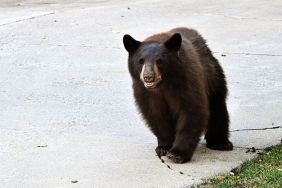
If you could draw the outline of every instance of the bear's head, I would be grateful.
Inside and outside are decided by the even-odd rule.
[[[164,82],[169,73],[168,71],[173,63],[175,63],[176,59],[178,56],[178,52],[181,46],[182,40],[181,35],[178,33],[177,33],[166,36],[160,38],[156,37],[151,37],[150,40],[146,40],[142,42],[136,40],[129,35],[124,35],[123,39],[123,43],[125,48],[129,54],[128,63],[129,71],[133,79],[137,81],[141,81],[147,89],[152,89],[156,88]]]

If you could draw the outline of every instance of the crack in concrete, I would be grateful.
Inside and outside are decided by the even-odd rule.
[[[24,47],[35,46],[45,46],[43,45],[50,47],[70,47],[87,48],[100,48],[101,46],[96,45],[80,44],[82,45],[70,44],[41,44],[37,43],[39,44],[18,44],[16,45],[20,45]],[[123,48],[116,46],[104,46],[103,48],[110,49],[112,49],[119,50]],[[10,43],[0,43],[0,45],[7,45]]]
[[[230,19],[243,20],[257,20],[258,18],[253,17],[249,17],[235,16],[222,14],[210,13],[205,13],[202,15],[210,16],[217,16],[226,18]],[[201,15],[202,14],[199,14],[197,15]]]
[[[254,149],[255,148],[257,150],[265,150],[263,149],[252,147],[247,147],[237,146],[233,146],[233,148],[244,149]],[[205,143],[199,143],[199,145],[207,146],[206,145]]]
[[[251,131],[262,130],[277,129],[282,128],[282,126],[273,126],[273,127],[259,128],[254,128],[242,129],[238,129],[230,131],[231,132],[247,131]]]
[[[278,57],[276,56],[281,57],[282,55],[282,54],[270,54],[264,53],[266,54],[262,53],[256,53],[240,52],[221,52],[215,51],[212,53],[218,54],[222,54],[222,56],[226,56],[226,54],[231,55],[240,55],[255,56],[263,56]]]
[[[272,18],[268,19],[261,17],[246,17],[233,15],[229,15],[217,13],[202,13],[204,14],[198,13],[194,13],[197,15],[215,16],[218,16],[223,17],[228,19],[243,20],[254,20],[269,21],[274,21],[281,22],[282,20],[282,19],[278,18]]]
[[[264,149],[252,147],[246,147],[238,146],[234,146],[234,148],[243,149],[253,149],[260,150],[264,150]]]
[[[162,164],[163,162],[164,166],[165,164],[167,168],[182,175],[188,176],[189,177],[193,177],[193,176],[188,174],[181,171],[176,170],[172,168],[171,167],[170,165],[166,163],[164,159],[160,158],[162,157],[157,155],[157,156],[160,160]]]
[[[34,16],[27,18],[22,19],[10,22],[2,24],[0,24],[0,26],[4,26],[9,25],[14,23],[18,23],[19,22],[28,20],[37,18],[50,15],[55,14],[55,12],[49,12],[51,13],[41,14],[43,15]]]

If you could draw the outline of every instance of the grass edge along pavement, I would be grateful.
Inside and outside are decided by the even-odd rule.
[[[200,185],[193,187],[198,188],[241,188],[247,188],[251,187],[264,188],[282,188],[282,144],[266,148],[262,154],[251,160],[246,161],[238,167],[225,174],[216,176],[208,180],[204,183]]]

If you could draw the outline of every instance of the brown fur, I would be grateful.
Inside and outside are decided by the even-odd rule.
[[[141,42],[135,40],[128,35],[124,36],[124,43],[125,47],[129,53],[128,63],[129,71],[132,77],[133,83],[134,96],[137,104],[143,117],[154,134],[157,138],[158,144],[156,151],[159,156],[165,155],[176,163],[182,163],[190,160],[197,145],[201,134],[206,131],[205,137],[209,148],[221,150],[232,150],[233,147],[228,138],[229,134],[229,119],[225,99],[226,101],[227,90],[225,78],[223,71],[217,60],[213,56],[206,44],[204,39],[194,30],[185,28],[177,28],[167,32],[154,35]],[[140,76],[149,75],[149,80],[154,80],[155,76],[154,70],[150,71],[149,67],[156,64],[163,80],[155,87],[151,89],[145,87],[144,80],[140,79]],[[142,67],[145,63],[149,68],[145,72],[141,74]]]

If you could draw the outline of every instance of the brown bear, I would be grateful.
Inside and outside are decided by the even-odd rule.
[[[199,141],[202,134],[205,133],[207,147],[217,150],[232,150],[233,146],[229,139],[229,117],[226,105],[227,87],[224,72],[218,61],[212,54],[205,41],[198,32],[192,29],[184,28],[176,28],[166,32],[154,35],[141,42],[136,40],[129,35],[124,35],[123,39],[124,47],[129,52],[128,63],[129,72],[132,78],[134,95],[137,105],[143,117],[151,130],[157,138],[158,145],[155,150],[158,156],[166,156],[176,163],[183,163],[190,160]]]

